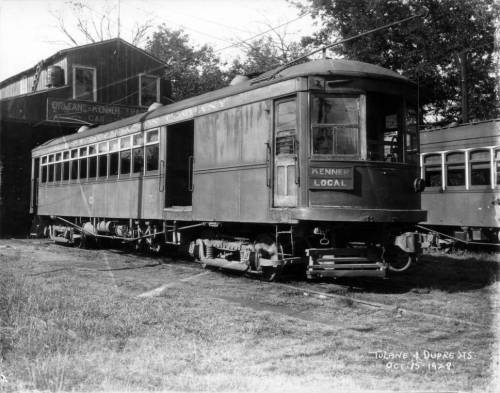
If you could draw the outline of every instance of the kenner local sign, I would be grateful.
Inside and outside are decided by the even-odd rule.
[[[309,189],[338,189],[351,190],[354,188],[353,183],[353,167],[309,167]]]

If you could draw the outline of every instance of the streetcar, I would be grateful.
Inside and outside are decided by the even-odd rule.
[[[426,219],[426,212],[421,208],[420,193],[424,187],[419,168],[418,104],[416,84],[397,73],[378,66],[356,61],[323,59],[278,68],[252,79],[237,77],[230,86],[165,106],[153,105],[148,112],[49,141],[32,151],[32,209],[38,230],[56,241],[79,245],[108,239],[154,250],[176,247],[186,250],[203,265],[262,275],[270,280],[289,266],[299,267],[309,278],[353,276],[385,277],[388,271],[404,271],[415,261],[420,250],[419,237],[413,225]]]

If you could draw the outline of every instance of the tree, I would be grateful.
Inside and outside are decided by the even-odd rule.
[[[468,75],[469,118],[476,119],[497,117],[493,54],[494,48],[495,20],[499,14],[499,5],[493,0],[393,0],[384,1],[364,0],[302,0],[294,3],[300,8],[309,11],[313,17],[323,23],[321,28],[313,37],[304,37],[303,42],[324,45],[336,40],[331,37],[348,38],[382,25],[416,14],[427,8],[429,12],[426,16],[346,43],[335,49],[337,53],[348,58],[376,64],[395,70],[414,80],[418,80],[426,96],[428,113],[437,120],[454,121],[461,119],[460,59],[466,54]]]
[[[147,20],[140,23],[135,23],[134,27],[124,32],[120,32],[118,18],[113,18],[112,15],[118,15],[117,3],[108,0],[95,2],[92,3],[87,0],[64,0],[65,7],[51,11],[52,16],[56,19],[57,27],[73,45],[79,45],[97,42],[117,37],[121,33],[125,33],[126,39],[136,46],[142,43],[148,33],[153,26],[151,20]],[[65,8],[69,11],[69,15],[62,12]]]
[[[308,46],[300,43],[288,40],[286,31],[281,32],[270,28],[272,34],[267,35],[249,42],[242,41],[241,44],[244,48],[244,59],[238,58],[234,60],[229,72],[233,75],[235,74],[252,75],[259,74],[285,64],[303,55],[307,52]]]
[[[220,88],[228,84],[228,75],[220,69],[222,64],[210,46],[205,45],[198,49],[194,48],[189,42],[189,37],[182,29],[176,30],[169,29],[166,25],[162,24],[148,39],[146,45],[146,50],[163,61],[167,64],[167,73],[165,77],[173,82],[173,90],[172,99],[178,100],[200,94]]]

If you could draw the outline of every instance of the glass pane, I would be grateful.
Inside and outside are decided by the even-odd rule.
[[[313,154],[333,154],[333,143],[334,127],[313,127]]]
[[[78,178],[78,160],[72,160],[71,162],[70,160],[71,166],[71,176],[70,176],[72,180],[74,180]]]
[[[351,127],[335,127],[334,131],[335,137],[335,153],[337,154],[352,155],[357,153],[358,139],[358,129]]]
[[[277,105],[276,124],[276,128],[280,130],[287,129],[296,129],[296,112],[297,112],[295,100],[290,101],[282,102]]]
[[[496,164],[496,182],[497,186],[500,186],[500,162],[499,160]]]
[[[109,151],[115,151],[119,149],[119,141],[117,140],[113,140],[109,142]]]
[[[79,176],[81,180],[85,180],[87,177],[87,158],[85,158],[79,160],[80,164],[79,165],[80,172],[80,176]]]
[[[94,71],[93,69],[79,68],[75,68],[74,73],[74,85],[75,99],[86,100],[94,101],[93,89]]]
[[[61,174],[62,167],[61,163],[57,163],[55,167],[55,181],[60,181],[62,177]]]
[[[91,156],[93,157],[89,157],[89,170],[88,177],[91,178],[95,178],[97,174],[97,156]]]
[[[141,106],[148,106],[153,103],[157,101],[157,82],[158,78],[157,77],[141,75],[140,77],[141,85]]]
[[[69,151],[65,151],[63,154],[63,159],[65,160],[69,159],[70,156]]]
[[[71,158],[76,158],[78,155],[78,149],[75,149],[71,151]]]
[[[490,185],[490,179],[491,173],[489,164],[477,164],[471,163],[471,185]]]
[[[69,180],[70,174],[70,163],[69,161],[65,161],[64,163],[63,161],[63,180]]]
[[[47,166],[43,166],[42,168],[42,172],[41,181],[42,183],[46,183],[47,181],[47,168],[48,168]]]
[[[120,148],[123,149],[130,148],[130,137],[120,138]]]
[[[313,97],[313,102],[311,120],[312,124],[316,124],[320,123],[327,124],[331,124],[358,125],[358,99],[354,97]]]
[[[122,175],[126,175],[130,174],[131,160],[131,154],[130,150],[125,150],[120,152],[120,174]]]
[[[151,171],[156,170],[158,169],[159,159],[159,149],[158,145],[152,145],[146,147],[146,171]]]
[[[49,162],[54,162],[54,155],[49,155],[48,162],[51,163]]]
[[[118,175],[118,170],[119,156],[119,152],[109,153],[109,176],[114,176]]]
[[[57,153],[55,157],[55,161],[60,161],[62,157],[62,153]]]
[[[108,150],[108,142],[102,142],[104,143],[99,143],[98,148],[99,153],[106,153]]]
[[[447,168],[447,185],[450,186],[461,186],[465,185],[465,170],[463,165],[448,165]]]
[[[92,145],[88,147],[88,153],[89,155],[96,154],[96,145]]]
[[[442,186],[442,182],[441,167],[426,167],[425,170],[425,185],[428,187],[440,187]]]
[[[43,156],[45,157],[42,157],[42,164],[48,163],[47,162],[47,156]]]
[[[51,164],[47,167],[49,167],[48,172],[49,170],[48,175],[48,180],[49,182],[53,182],[54,180],[54,164]]]
[[[143,171],[144,169],[144,149],[145,148],[142,147],[138,148],[134,148],[133,151],[133,173],[139,173]]]
[[[79,149],[79,151],[80,157],[85,157],[87,154],[87,147],[83,147]]]
[[[106,155],[101,155],[99,156],[98,157],[98,169],[99,177],[105,177],[107,176],[107,172],[108,156]]]
[[[136,146],[140,146],[142,145],[144,140],[143,135],[144,134],[135,134],[137,135],[133,135],[133,145]]]
[[[151,143],[158,142],[158,131],[156,130],[154,131],[148,132],[146,138],[146,143]]]

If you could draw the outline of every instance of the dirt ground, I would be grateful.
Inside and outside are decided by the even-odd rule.
[[[309,282],[290,277],[278,284],[213,270],[204,270],[196,263],[159,256],[137,255],[118,250],[83,250],[56,245],[44,240],[11,239],[0,242],[0,391],[37,390],[64,391],[133,391],[156,390],[185,391],[291,391],[495,391],[499,366],[498,325],[499,305],[498,260],[494,255],[468,254],[460,256],[425,255],[415,268],[399,276],[386,279],[348,279]]]

